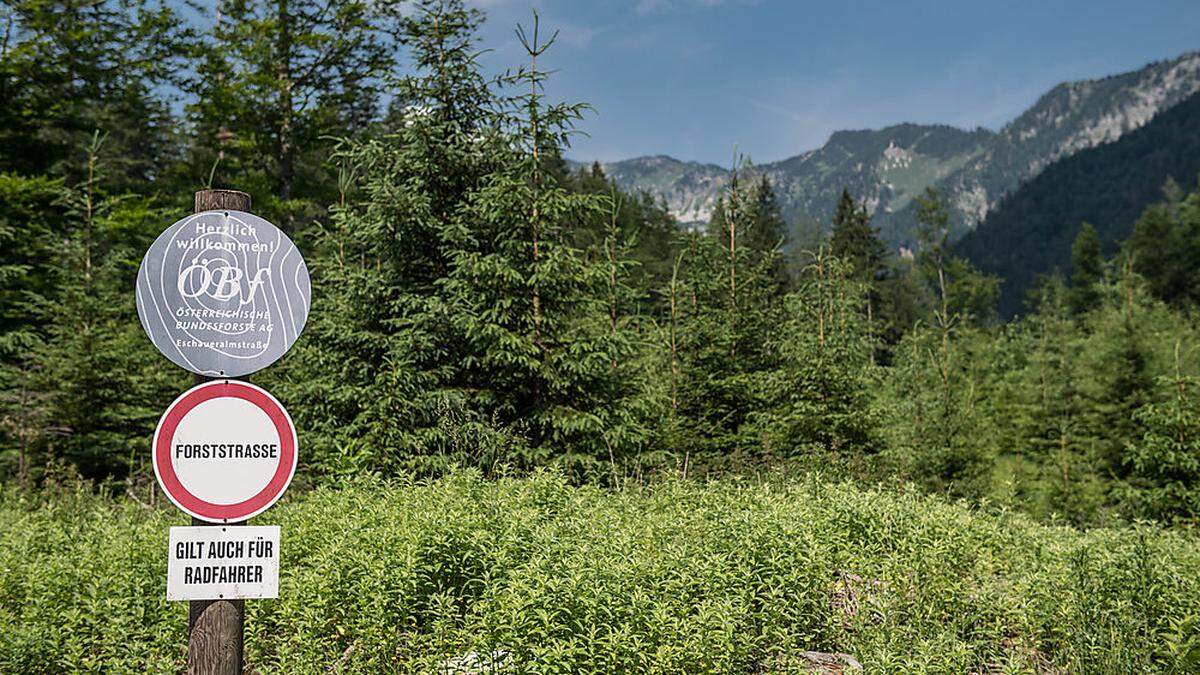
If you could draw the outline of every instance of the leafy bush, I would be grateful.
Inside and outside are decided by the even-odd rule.
[[[572,487],[555,474],[487,482],[476,473],[457,473],[434,482],[370,482],[337,489],[321,488],[276,507],[257,521],[282,525],[284,541],[280,599],[247,602],[247,661],[260,672],[432,672],[471,668],[521,672],[775,672],[798,669],[806,650],[851,654],[870,672],[1055,672],[1060,669],[1113,672],[1184,671],[1195,667],[1200,596],[1200,548],[1187,534],[1148,527],[1080,531],[1039,525],[1006,511],[989,514],[912,493],[886,494],[810,478],[793,482],[690,482],[673,480],[619,491]],[[186,522],[173,511],[63,488],[50,495],[6,491],[0,501],[0,672],[177,671],[184,661],[186,607],[164,601],[167,526]]]

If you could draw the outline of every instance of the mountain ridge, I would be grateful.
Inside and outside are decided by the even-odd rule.
[[[843,186],[867,205],[884,237],[895,247],[914,243],[917,229],[913,198],[927,187],[939,188],[951,205],[955,239],[976,227],[1003,197],[1062,157],[1114,140],[1148,122],[1155,115],[1200,90],[1200,51],[1192,51],[1174,58],[1152,62],[1136,70],[1096,78],[1061,83],[1044,92],[1030,107],[996,131],[981,127],[966,129],[944,124],[898,123],[878,129],[835,130],[822,146],[784,159],[748,168],[747,174],[766,174],[775,187],[783,215],[792,223],[828,223]],[[718,197],[728,181],[728,169],[715,164],[679,160],[662,153],[601,164],[623,189],[646,192],[664,201],[681,224],[692,225],[707,221]]]

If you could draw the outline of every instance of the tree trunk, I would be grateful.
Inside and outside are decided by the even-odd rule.
[[[276,53],[277,85],[279,89],[278,165],[279,172],[277,197],[282,201],[288,201],[292,196],[295,178],[295,166],[293,92],[294,84],[292,77],[292,18],[289,12],[288,0],[277,0],[277,49]],[[283,224],[286,232],[291,233],[291,216]]]

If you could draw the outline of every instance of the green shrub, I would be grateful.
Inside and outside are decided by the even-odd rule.
[[[777,483],[668,481],[619,491],[572,487],[556,475],[487,481],[475,473],[458,473],[433,482],[368,483],[313,491],[274,508],[256,522],[281,525],[284,537],[280,600],[247,601],[247,661],[260,672],[437,672],[453,665],[518,672],[778,672],[797,668],[804,650],[851,653],[870,672],[1054,672],[1054,668],[1093,672],[1185,671],[1195,666],[1200,595],[1200,549],[1188,534],[1141,526],[1122,530],[1046,527],[1009,512],[989,514],[912,493],[889,494],[811,479]],[[178,671],[185,657],[186,607],[164,600],[167,526],[186,522],[175,511],[68,490],[34,495],[9,490],[0,499],[0,672]]]

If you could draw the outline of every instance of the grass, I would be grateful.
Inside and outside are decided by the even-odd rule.
[[[1148,527],[1083,532],[1039,525],[1013,513],[984,513],[924,496],[871,491],[812,478],[786,483],[668,481],[620,491],[571,486],[553,474],[489,481],[467,471],[432,482],[367,483],[312,491],[273,508],[255,522],[283,526],[280,599],[247,602],[247,661],[261,673],[489,671],[520,672],[798,672],[806,650],[850,654],[869,672],[1188,672],[1197,668],[1200,603],[1200,547],[1191,535]],[[186,606],[164,600],[167,529],[186,520],[171,509],[147,509],[130,500],[96,496],[81,488],[61,488],[48,493],[0,493],[0,672],[176,672],[185,660]]]

